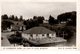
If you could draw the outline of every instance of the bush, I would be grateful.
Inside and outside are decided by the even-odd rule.
[[[17,32],[15,33],[17,34],[12,34],[12,35],[8,37],[8,41],[9,40],[11,44],[20,44],[21,43],[23,39],[21,33]]]

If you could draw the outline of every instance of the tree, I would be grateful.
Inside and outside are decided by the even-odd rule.
[[[68,12],[58,15],[57,19],[58,19],[59,22],[63,21],[67,22],[67,25],[71,25],[76,26],[76,11],[71,11],[73,12]]]
[[[67,13],[63,13],[59,15],[58,15],[57,19],[61,21],[67,21],[68,18],[71,18],[71,12],[65,12]]]
[[[39,26],[38,20],[37,19],[33,19],[33,25],[35,26]]]
[[[73,11],[71,17],[73,27],[74,26],[76,26],[76,13],[77,12]]]
[[[30,28],[31,27],[30,24],[30,20],[28,20],[30,19],[26,20],[22,23],[26,26],[26,30]]]
[[[16,21],[18,21],[18,17],[17,16],[13,19]]]
[[[41,24],[43,23],[44,17],[42,16],[38,16],[38,23]]]
[[[8,19],[8,18],[7,14],[5,14],[0,17],[3,19]]]
[[[58,24],[58,20],[56,19],[54,19],[54,24]]]
[[[23,21],[23,24],[26,25],[27,24],[26,21],[27,20]]]
[[[23,19],[23,16],[20,16],[20,21],[24,20]]]
[[[53,18],[50,14],[49,19],[48,21],[50,25],[53,25],[54,23],[54,16]]]
[[[37,19],[38,17],[37,16],[33,16],[33,19]]]
[[[9,42],[12,44],[14,44],[15,47],[15,44],[22,44],[22,39],[23,41],[22,34],[20,32],[16,31],[14,35],[13,33],[12,35],[8,37]]]
[[[7,28],[11,28],[10,27],[13,23],[9,21],[3,21],[2,20],[1,25],[2,30],[6,30]]]
[[[39,17],[35,16],[34,15],[33,19],[29,19],[23,22],[24,25],[26,25],[26,29],[29,29],[36,26],[39,26],[39,24],[42,24],[44,19],[44,17],[42,16],[37,16]]]
[[[11,20],[15,20],[13,19],[15,18],[13,14],[11,17]]]

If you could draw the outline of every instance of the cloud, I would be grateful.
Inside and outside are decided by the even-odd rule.
[[[72,2],[11,2],[13,3],[8,2],[7,3],[3,3],[2,6],[1,10],[2,8],[2,14],[6,14],[11,15],[13,14],[18,16],[18,18],[21,14],[25,19],[32,18],[34,16],[40,16],[38,15],[44,16],[47,20],[50,14],[54,17],[56,18],[58,14],[71,11],[75,11],[76,9],[76,3]]]

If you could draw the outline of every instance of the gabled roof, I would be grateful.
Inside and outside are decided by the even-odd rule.
[[[34,27],[32,28],[27,30],[22,33],[31,34],[45,34],[54,33],[54,32],[44,27]]]

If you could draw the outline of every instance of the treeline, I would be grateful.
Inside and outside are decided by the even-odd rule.
[[[56,19],[52,16],[50,14],[49,19],[48,21],[50,25],[58,24],[58,19]]]
[[[57,18],[59,23],[62,21],[66,21],[67,23],[67,25],[71,25],[76,26],[76,11],[71,11],[73,12],[68,12],[58,15]]]
[[[5,30],[8,28],[10,28],[10,25],[15,24],[12,22],[19,21],[23,21],[23,23],[26,27],[26,29],[29,29],[36,26],[39,26],[39,24],[43,24],[44,17],[42,16],[33,16],[33,18],[32,19],[28,19],[24,20],[22,15],[21,17],[20,15],[20,18],[19,18],[16,16],[12,15],[8,16],[9,15],[5,14],[1,16],[2,20],[2,29]]]
[[[20,16],[19,18],[16,16],[12,15],[8,16],[9,15],[5,14],[1,16],[2,20],[9,20],[18,21],[22,21],[23,20],[23,16]]]
[[[28,19],[23,22],[24,25],[26,25],[26,29],[33,28],[31,27],[39,26],[39,24],[43,24],[44,17],[42,16],[34,16],[33,19]]]
[[[9,15],[5,14],[1,16],[2,21],[1,22],[1,29],[3,30],[7,30],[5,29],[10,28],[11,25],[14,24],[12,21],[23,21],[24,20],[22,16],[19,17],[19,18],[16,16],[12,15],[8,16]]]
[[[56,19],[50,15],[49,18],[49,24],[51,25],[58,24],[62,22],[66,22],[67,26],[68,25],[76,26],[76,11],[71,11],[73,12],[69,12],[63,13],[57,16],[57,19]]]
[[[10,21],[9,20],[16,21],[23,21],[23,24],[26,25],[26,29],[29,29],[33,27],[38,26],[41,24],[43,24],[43,20],[45,20],[44,16],[33,16],[33,18],[32,19],[28,19],[24,20],[23,17],[23,16],[18,17],[13,15],[7,16],[9,15],[5,14],[1,16],[2,20],[2,29],[4,29],[8,27],[10,27],[11,23],[12,24],[14,23]],[[50,14],[48,21],[49,24],[52,25],[61,23],[63,21],[67,23],[65,24],[72,26],[70,25],[75,26],[76,26],[76,11],[71,11],[73,12],[69,12],[63,13],[57,16],[57,19],[56,19],[52,16]],[[9,22],[5,21],[3,20],[8,20],[8,21]]]

